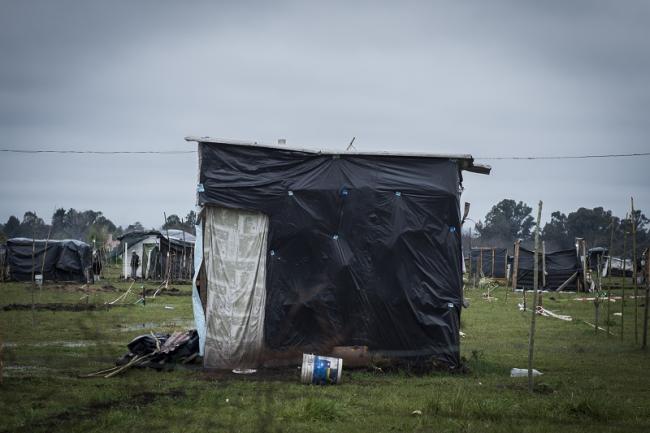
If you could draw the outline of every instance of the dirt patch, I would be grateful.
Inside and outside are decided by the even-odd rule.
[[[202,369],[199,373],[199,378],[208,381],[274,381],[300,383],[300,370],[296,367],[279,367],[277,368],[263,368],[257,369],[256,373],[250,374],[237,374],[230,370]]]
[[[182,291],[176,288],[172,287],[170,288],[164,288],[160,290],[151,288],[145,290],[146,296],[151,296],[157,292],[157,295],[174,296],[191,296],[191,292],[187,291]]]
[[[22,304],[15,303],[1,306],[2,311],[25,311],[33,309],[39,311],[70,311],[74,312],[87,311],[104,311],[116,307],[132,306],[132,304],[83,304],[79,303],[75,304],[71,303],[48,303]]]
[[[89,404],[85,406],[78,406],[71,410],[67,409],[61,412],[23,426],[13,431],[29,432],[44,431],[49,432],[59,428],[62,422],[69,422],[82,419],[94,418],[111,409],[119,409],[125,407],[140,407],[149,405],[161,398],[172,398],[172,399],[185,397],[186,393],[183,390],[175,389],[164,392],[157,393],[149,392],[144,392],[131,395],[128,399],[110,400],[95,402]],[[10,430],[1,430],[1,432],[7,432]]]
[[[97,293],[98,292],[119,292],[119,289],[110,284],[104,284],[100,286],[96,285],[82,284],[84,285],[65,283],[59,284],[44,284],[43,287],[45,289],[62,291],[67,292]],[[32,286],[30,285],[25,288],[32,291]]]

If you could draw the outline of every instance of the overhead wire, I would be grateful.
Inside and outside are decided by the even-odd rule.
[[[114,150],[116,151],[90,150],[77,150],[21,149],[0,149],[0,152],[9,153],[32,154],[80,154],[103,155],[136,155],[140,154],[149,155],[162,155],[191,154],[196,153],[196,150],[152,150],[130,151]],[[638,152],[635,153],[597,154],[575,155],[555,155],[547,156],[543,155],[531,156],[477,156],[473,158],[476,160],[555,160],[578,159],[612,158],[631,157],[643,157],[650,156],[650,152]]]

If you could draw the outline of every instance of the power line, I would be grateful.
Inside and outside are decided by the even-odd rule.
[[[36,150],[14,149],[0,149],[0,152],[32,154],[42,153],[61,154],[96,154],[103,155],[126,154],[183,154],[196,153],[196,150],[191,150],[183,151],[179,150],[165,151],[103,151],[81,150]]]
[[[82,150],[45,150],[23,149],[0,149],[0,152],[10,153],[33,154],[38,154],[42,153],[49,154],[83,154],[106,155],[131,155],[136,154],[159,155],[190,154],[196,153],[196,150],[181,150],[159,151],[152,150],[148,151],[104,151]],[[484,156],[479,156],[473,158],[477,160],[554,160],[577,159],[611,158],[630,157],[641,157],[650,156],[650,152],[641,152],[639,153],[601,154],[573,155],[539,156],[502,156],[498,157]]]
[[[641,153],[611,154],[589,155],[575,155],[553,156],[515,156],[493,157],[474,157],[474,159],[487,160],[551,160],[574,159],[582,159],[605,158],[634,157],[650,156],[650,152],[643,152]]]

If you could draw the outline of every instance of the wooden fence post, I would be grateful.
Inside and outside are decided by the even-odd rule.
[[[642,348],[647,349],[648,320],[649,308],[648,304],[650,300],[650,249],[646,249],[645,254],[645,265],[646,263],[645,275],[646,291],[645,289],[644,312],[643,339],[642,340]]]
[[[621,327],[620,336],[622,341],[624,338],[624,332],[625,302],[625,296],[626,274],[626,266],[627,244],[626,245],[627,237],[627,231],[623,225],[623,254],[622,258],[623,262],[622,270],[623,274],[623,280],[621,298]],[[629,219],[627,213],[625,220]]]
[[[492,248],[492,255],[491,272],[491,278],[494,278],[495,274],[495,248]]]
[[[637,275],[636,236],[636,222],[634,204],[633,198],[631,198],[631,212],[632,234],[632,256],[633,264],[632,262],[633,278],[634,302],[634,331],[635,343],[638,343],[638,296]]]
[[[546,256],[545,247],[545,243],[546,242],[542,241],[542,254],[541,258],[542,264],[542,287],[545,288],[546,286],[546,269],[545,254]]]
[[[533,299],[532,315],[531,320],[529,339],[528,373],[528,384],[529,392],[532,393],[534,388],[533,375],[533,365],[534,345],[535,329],[536,323],[538,290],[539,278],[538,274],[539,270],[538,256],[540,248],[540,242],[539,238],[540,232],[539,228],[541,219],[542,201],[540,201],[538,207],[537,222],[535,230],[535,241],[534,264],[533,287],[534,292]]]

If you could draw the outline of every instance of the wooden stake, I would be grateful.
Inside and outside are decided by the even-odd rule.
[[[542,241],[542,254],[541,258],[542,262],[542,287],[545,288],[546,286],[546,271],[545,254],[546,256],[545,249],[545,243],[546,242]]]
[[[632,262],[633,278],[634,302],[634,333],[635,343],[638,343],[638,298],[637,275],[637,268],[636,245],[636,222],[635,217],[634,202],[632,197],[631,200],[631,212],[632,234],[632,256],[633,264]]]
[[[529,392],[532,393],[534,388],[533,375],[533,365],[534,345],[535,327],[536,323],[538,290],[539,277],[538,272],[539,270],[538,255],[540,248],[539,229],[541,221],[542,201],[540,200],[538,207],[537,222],[535,230],[535,241],[534,264],[533,287],[534,291],[532,312],[529,339],[528,370],[528,384]]]
[[[492,255],[491,272],[491,277],[494,278],[495,274],[495,248],[492,248]]]
[[[610,243],[608,253],[608,269],[609,281],[611,282],[611,266],[612,260],[611,261],[612,256],[614,235],[614,218],[612,215],[611,222],[610,239]],[[610,287],[608,287],[607,295],[606,322],[607,335],[609,338],[610,332],[610,314],[611,292],[611,284],[610,282]]]
[[[623,254],[622,258],[623,262],[623,278],[621,302],[621,327],[620,336],[622,341],[624,338],[624,326],[625,308],[624,310],[625,302],[625,295],[626,273],[626,263],[627,247],[626,243],[627,237],[627,232],[625,227],[622,223],[623,233]],[[629,216],[626,214],[626,222]]]
[[[587,251],[586,240],[581,238],[582,256],[583,280],[584,286],[584,292],[588,291],[587,274]]]
[[[518,267],[519,263],[519,255],[520,241],[519,239],[515,241],[514,248],[513,268],[512,273],[512,287],[513,291],[516,290],[517,286]]]
[[[646,249],[645,263],[646,265],[645,273],[646,289],[645,291],[644,310],[643,339],[642,340],[642,349],[647,349],[648,323],[649,306],[648,306],[650,299],[650,249]]]
[[[34,326],[35,318],[35,275],[35,237],[36,233],[35,232],[35,228],[33,228],[32,247],[32,270],[31,274],[32,286],[32,294],[31,298],[32,304],[32,323]]]
[[[601,255],[599,255],[597,260],[596,281],[596,293],[594,298],[595,314],[595,332],[597,335],[599,327],[598,328],[599,322],[599,310],[601,302],[601,294],[602,288],[600,271],[601,265]]]

